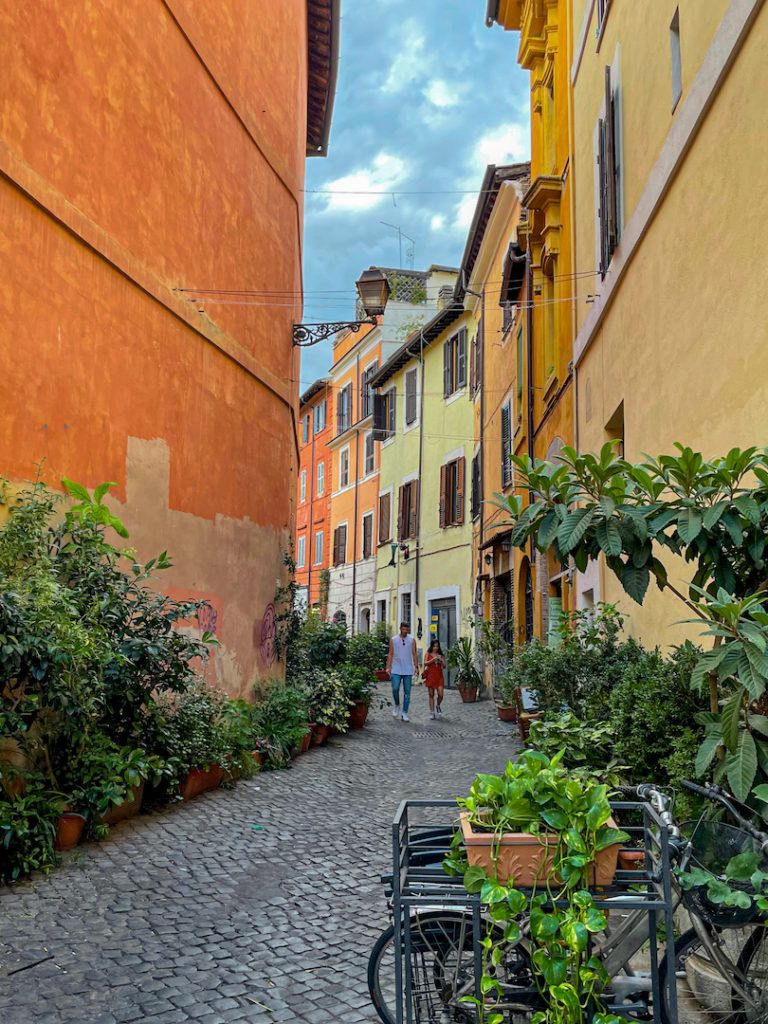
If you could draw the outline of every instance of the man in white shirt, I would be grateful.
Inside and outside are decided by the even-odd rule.
[[[402,722],[409,722],[408,712],[410,701],[413,674],[419,671],[417,652],[415,639],[410,636],[410,628],[407,623],[401,622],[398,634],[390,639],[386,670],[390,675],[394,705],[392,717],[401,718],[400,701],[400,690],[401,684],[403,691]]]

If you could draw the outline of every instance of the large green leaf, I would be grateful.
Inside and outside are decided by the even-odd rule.
[[[570,511],[561,524],[557,533],[558,544],[563,554],[572,551],[583,539],[595,514],[595,508],[583,508]]]
[[[739,735],[738,745],[736,751],[726,755],[726,772],[729,784],[734,795],[740,801],[746,801],[752,787],[757,771],[757,753],[754,739],[748,731],[742,731]]]
[[[88,491],[82,484],[63,477],[62,483],[69,494],[74,497],[85,503],[91,503],[91,497]]]
[[[719,732],[712,732],[707,734],[704,739],[697,752],[695,762],[695,775],[702,776],[710,764],[714,756],[716,751],[722,744],[722,738]]]
[[[703,514],[703,525],[706,530],[711,530],[718,521],[728,507],[728,501],[719,501],[707,508]]]
[[[599,522],[596,527],[595,535],[602,550],[607,554],[613,556],[617,556],[621,554],[622,548],[622,541],[618,526],[613,519],[607,519]]]
[[[631,564],[623,566],[621,573],[621,582],[624,589],[638,604],[642,604],[645,595],[647,591],[650,579],[650,570],[646,567],[639,568]]]
[[[559,518],[554,510],[550,510],[540,523],[538,530],[537,542],[539,547],[546,550],[551,546],[557,536],[560,524]]]
[[[678,531],[681,538],[686,544],[692,543],[702,530],[703,521],[701,512],[695,508],[685,508],[680,514],[678,518]]]
[[[721,721],[723,741],[728,751],[733,752],[737,747],[739,734],[740,714],[744,696],[744,690],[739,688],[723,706]]]

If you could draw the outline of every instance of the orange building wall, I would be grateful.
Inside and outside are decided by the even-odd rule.
[[[176,562],[167,586],[212,601],[218,611],[215,677],[234,694],[247,694],[255,679],[275,673],[271,605],[291,531],[296,478],[295,398],[290,381],[298,376],[290,329],[301,308],[230,306],[207,299],[193,302],[180,288],[279,290],[301,293],[301,207],[306,129],[306,4],[301,0],[251,0],[141,0],[126,6],[100,0],[36,0],[2,5],[0,31],[6,42],[0,78],[0,472],[15,481],[29,480],[43,459],[43,476],[55,487],[63,474],[92,486],[103,480],[117,481],[116,500],[141,559],[168,548]]]
[[[332,434],[332,416],[334,412],[331,388],[327,385],[310,400],[300,406],[299,425],[300,454],[299,475],[297,486],[296,533],[295,551],[298,547],[298,538],[304,535],[306,556],[304,568],[297,567],[295,578],[298,586],[307,588],[309,605],[321,604],[321,574],[330,564],[332,538],[330,533],[331,519],[332,454],[326,446]],[[317,434],[313,434],[314,408],[326,401],[326,427]],[[319,531],[323,533],[323,557],[319,563],[315,561],[315,549],[316,535]],[[317,473],[320,462],[324,465],[324,488],[322,496],[317,494]],[[302,470],[307,472],[306,497],[301,502],[300,483]],[[302,421],[309,415],[309,434],[306,444],[302,439]]]

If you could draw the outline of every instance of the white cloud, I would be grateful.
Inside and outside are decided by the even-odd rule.
[[[445,215],[440,213],[433,215],[430,220],[430,228],[434,231],[440,231],[444,229],[446,221]]]
[[[439,108],[446,108],[456,106],[459,101],[459,91],[454,85],[453,89],[444,79],[432,79],[423,91],[424,96],[435,106]]]
[[[478,195],[474,194],[463,195],[456,207],[455,211],[453,227],[464,232],[469,228],[477,203]]]
[[[470,157],[467,163],[468,172],[457,187],[469,190],[456,204],[452,226],[454,230],[464,232],[469,228],[479,197],[479,191],[486,167],[490,164],[500,165],[525,161],[530,158],[530,139],[528,125],[508,121],[481,135],[472,148]]]
[[[407,19],[402,25],[398,36],[403,39],[402,47],[391,64],[383,85],[383,91],[396,94],[428,74],[432,62],[427,47],[426,38],[422,29],[414,19]]]
[[[326,202],[325,211],[362,210],[371,209],[390,198],[387,194],[397,190],[409,173],[409,164],[398,156],[384,152],[376,155],[368,166],[356,169],[343,176],[323,184],[321,198]]]

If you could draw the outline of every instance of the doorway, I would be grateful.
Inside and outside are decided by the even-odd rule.
[[[365,606],[359,609],[359,624],[358,628],[360,633],[369,633],[371,630],[371,610],[370,606]]]
[[[430,632],[429,636],[430,642],[435,635],[431,628],[434,623],[437,627],[436,634],[445,655],[455,643],[457,638],[457,614],[456,599],[452,597],[435,600],[430,602]],[[455,685],[456,669],[447,669],[446,674],[446,685],[451,688]]]

